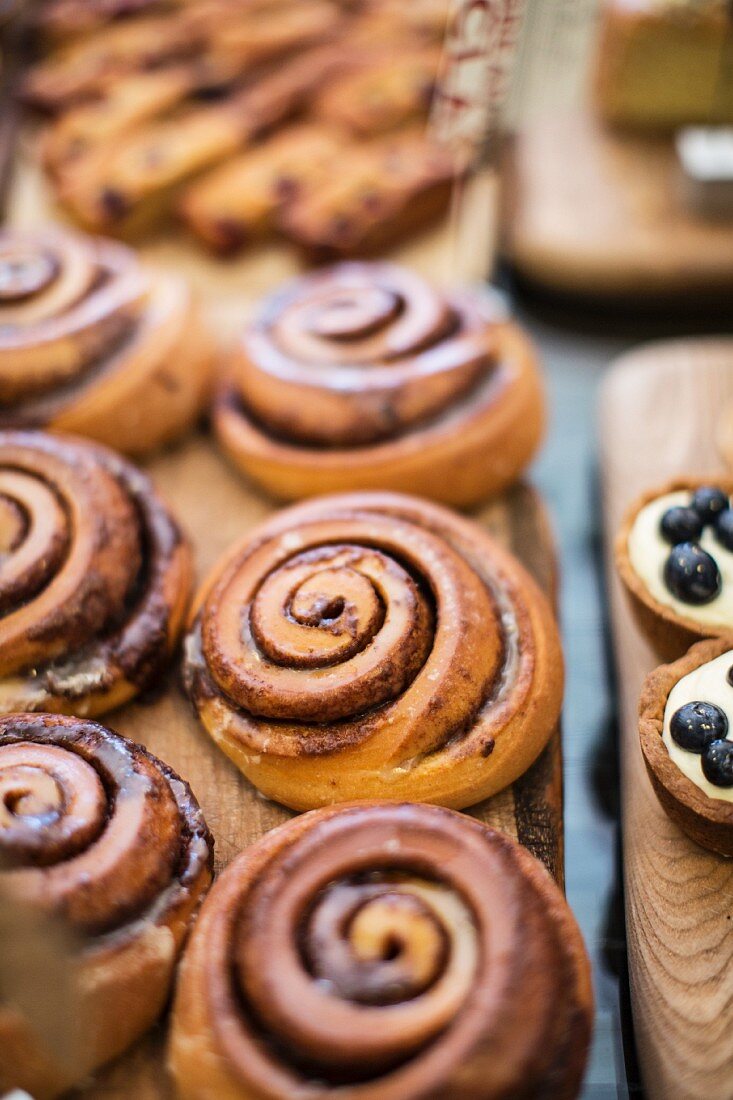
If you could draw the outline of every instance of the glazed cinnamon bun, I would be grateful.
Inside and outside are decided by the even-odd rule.
[[[519,328],[506,320],[495,300],[468,290],[448,296],[406,269],[386,264],[351,263],[339,265],[294,281],[265,301],[239,341],[215,405],[214,426],[226,452],[237,466],[274,496],[290,499],[339,490],[376,488],[412,492],[464,507],[501,491],[518,478],[534,454],[544,430],[544,398],[534,351]]]
[[[73,1068],[61,1063],[40,1041],[4,989],[0,1002],[0,1091],[22,1087],[39,1100],[58,1095],[128,1047],[155,1022],[167,999],[176,962],[191,920],[212,878],[212,841],[196,800],[185,782],[142,747],[93,722],[55,715],[15,714],[0,720],[0,885],[31,908],[55,916],[74,938],[73,979],[77,994],[79,1053]]]
[[[0,233],[0,427],[48,427],[91,437],[131,455],[145,454],[179,436],[198,415],[207,394],[213,350],[185,284],[174,276],[154,274],[142,268],[133,252],[120,244],[86,237],[72,231],[51,228],[40,230],[5,230]]]
[[[37,433],[0,431],[0,713],[27,710],[97,715],[120,705],[155,683],[169,659],[182,629],[192,582],[191,552],[177,525],[144,474],[106,448],[80,440]]]
[[[312,1097],[319,1100],[347,1094],[355,1100],[414,1100],[424,1098],[569,1100],[578,1094],[588,1047],[593,1008],[588,962],[580,933],[562,894],[542,865],[511,839],[477,821],[432,805],[368,803],[339,809],[314,811],[271,832],[228,867],[205,903],[183,963],[174,1012],[170,1062],[182,1100]]]
[[[361,798],[411,799],[462,808],[507,787],[533,763],[556,728],[563,690],[562,656],[557,628],[548,602],[521,565],[480,528],[440,507],[407,496],[365,493],[330,497],[287,509],[258,528],[225,556],[205,583],[186,645],[183,680],[207,733],[266,796],[299,810]]]

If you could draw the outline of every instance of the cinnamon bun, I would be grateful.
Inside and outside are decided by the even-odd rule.
[[[207,395],[214,348],[204,331],[189,290],[179,278],[145,271],[133,252],[120,244],[86,237],[72,231],[48,228],[40,231],[8,230],[0,231],[0,427],[49,427],[91,437],[131,455],[142,455],[178,437],[195,420]]]
[[[296,280],[266,300],[239,340],[214,407],[214,427],[227,454],[240,469],[274,496],[289,499],[348,489],[385,489],[412,492],[465,507],[502,491],[518,478],[539,445],[544,429],[544,398],[534,350],[519,328],[505,319],[494,299],[468,290],[448,296],[407,270],[388,264],[343,264]]]
[[[200,810],[187,784],[146,750],[96,723],[64,716],[17,714],[0,718],[0,885],[31,908],[55,916],[74,938],[72,972],[75,989],[79,1054],[73,1067],[61,1063],[40,1041],[4,989],[0,1001],[0,1091],[21,1087],[40,1100],[56,1095],[82,1080],[97,1067],[124,1051],[155,1022],[168,998],[176,961],[192,918],[212,878],[212,841]]]
[[[307,814],[269,833],[228,867],[205,903],[183,963],[174,1011],[170,1062],[181,1100],[231,1100],[348,1097],[358,1100],[415,1100],[422,1098],[570,1100],[578,1094],[588,1048],[593,1009],[588,962],[580,933],[565,900],[543,866],[512,840],[477,821],[432,805],[368,803]]]
[[[330,497],[286,509],[251,533],[216,566],[202,590],[185,652],[183,681],[207,733],[266,796],[299,810],[361,798],[411,799],[462,808],[507,787],[531,765],[556,729],[563,689],[562,656],[556,623],[544,596],[518,562],[479,527],[436,505],[398,494],[365,493]]]
[[[0,431],[0,713],[25,710],[97,715],[120,705],[155,683],[169,659],[183,626],[192,580],[191,552],[177,525],[143,473],[105,448],[80,440],[37,433]]]

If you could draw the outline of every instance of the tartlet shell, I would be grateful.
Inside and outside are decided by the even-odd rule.
[[[729,628],[714,627],[680,615],[676,611],[653,598],[645,584],[632,566],[628,550],[628,539],[635,520],[642,509],[658,498],[677,491],[692,491],[704,485],[715,485],[731,496],[733,495],[733,477],[712,476],[677,478],[646,492],[635,500],[626,513],[614,542],[614,556],[617,572],[624,588],[637,625],[658,656],[665,661],[674,661],[683,655],[696,643],[704,639],[727,637],[733,649],[733,622]]]
[[[728,857],[733,857],[733,803],[710,798],[678,768],[672,760],[662,739],[664,714],[669,694],[677,682],[696,669],[733,649],[733,636],[709,639],[694,645],[685,656],[674,662],[660,666],[647,677],[642,688],[639,711],[639,733],[643,758],[655,792],[665,812],[689,837],[703,847]]]

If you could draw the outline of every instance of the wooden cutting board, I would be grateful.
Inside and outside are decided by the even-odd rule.
[[[639,748],[637,710],[642,679],[658,662],[636,628],[611,562],[612,542],[624,511],[638,494],[678,475],[714,475],[725,469],[716,445],[716,427],[722,411],[733,402],[733,339],[688,340],[648,345],[623,357],[609,371],[601,391],[600,418],[603,501],[613,636],[619,687],[622,770],[622,816],[627,936],[635,1036],[645,1087],[650,1100],[729,1100],[733,1094],[733,862],[703,850],[687,838],[665,814],[653,793]]]
[[[733,220],[713,221],[696,214],[686,203],[672,139],[621,135],[604,128],[589,111],[559,112],[537,115],[522,126],[508,153],[505,167],[503,249],[520,274],[532,283],[555,292],[588,298],[652,299],[672,295],[701,297],[733,290]]]
[[[224,867],[240,850],[292,815],[259,795],[199,727],[178,686],[174,671],[163,694],[154,702],[132,705],[108,717],[108,724],[152,749],[191,783],[215,837],[217,869]],[[199,579],[223,551],[274,510],[274,505],[253,491],[219,456],[211,439],[202,432],[150,463],[149,471],[194,543]],[[267,246],[230,263],[208,259],[197,246],[180,236],[165,234],[141,248],[144,258],[185,275],[197,289],[211,324],[224,340],[238,330],[258,297],[298,270],[292,254],[285,246]],[[517,838],[545,863],[561,884],[563,880],[562,773],[559,729],[545,752],[530,771],[510,789],[473,809],[472,814]],[[554,602],[556,593],[556,567],[553,539],[543,505],[531,487],[519,486],[500,501],[481,510],[476,518],[522,559]],[[171,1095],[164,1068],[164,1024],[77,1094],[87,1100],[106,1098],[156,1100]],[[17,156],[7,219],[13,224],[41,224],[58,218],[36,161],[34,141],[27,136]],[[398,250],[391,258],[439,278],[455,255],[445,225],[424,234]]]

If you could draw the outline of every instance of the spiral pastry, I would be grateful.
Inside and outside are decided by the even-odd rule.
[[[122,1052],[153,1024],[166,1002],[177,958],[189,925],[212,876],[212,841],[200,810],[187,784],[145,749],[93,722],[69,717],[26,713],[0,717],[0,886],[31,907],[56,916],[75,938],[74,971],[81,1052],[73,1068],[62,1065],[43,1047],[18,1009],[0,1002],[0,1090],[23,1088],[40,1100],[66,1090],[98,1066]]]
[[[60,229],[6,230],[0,232],[0,427],[49,427],[90,437],[131,455],[142,455],[177,437],[194,420],[207,395],[212,350],[185,284],[175,277],[146,272],[133,252],[122,245]]]
[[[41,433],[0,431],[0,713],[25,710],[97,715],[116,707],[155,683],[169,659],[183,627],[191,587],[192,565],[190,550],[179,529],[144,474],[105,448],[80,440]]]
[[[264,302],[259,313],[240,339],[215,406],[214,425],[225,451],[244,472],[278,498],[293,499],[340,490],[379,489],[410,491],[462,507],[501,491],[519,477],[540,443],[544,421],[544,400],[534,353],[523,332],[500,316],[495,302],[468,291],[447,296],[404,268],[378,263],[347,263],[298,279]]]
[[[330,497],[284,510],[235,547],[213,573],[199,599],[199,609],[186,645],[183,680],[207,733],[265,795],[299,810],[361,798],[405,798],[462,808],[509,785],[533,763],[555,728],[561,704],[564,672],[557,628],[545,598],[518,562],[477,526],[440,507],[407,496],[365,493]]]
[[[296,1096],[316,1100],[348,1094],[350,1100],[415,1100],[427,1097],[475,1100],[576,1097],[587,1053],[592,1013],[589,967],[580,933],[562,895],[542,865],[511,839],[476,821],[438,807],[411,804],[365,803],[306,814],[271,832],[229,866],[205,903],[182,966],[173,1020],[171,1064],[182,1100],[287,1100]]]

